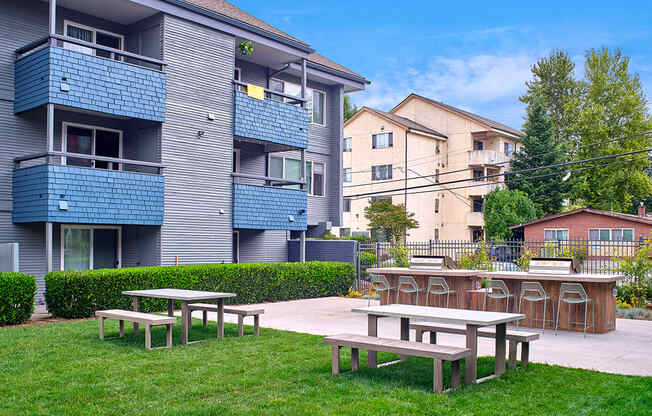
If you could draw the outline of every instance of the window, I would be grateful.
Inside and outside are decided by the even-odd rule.
[[[82,270],[112,268],[119,268],[121,265],[121,227],[116,226],[61,225],[61,257],[60,266],[61,270]]]
[[[271,156],[269,159],[269,173],[270,177],[299,181],[301,177],[301,161],[297,159],[279,157],[277,156]],[[325,196],[325,167],[324,163],[310,161],[306,161],[305,166],[306,185],[305,189],[310,195],[317,196]],[[300,189],[300,185],[287,185],[283,187],[294,189]]]
[[[91,126],[63,122],[63,143],[62,147],[65,152],[82,154],[92,156],[98,156],[114,158],[122,158],[122,131],[107,129]],[[95,160],[69,157],[63,159],[63,164],[75,166],[91,167],[100,169],[121,170],[122,166],[118,163]]]
[[[392,200],[392,197],[390,196],[374,196],[376,197],[371,197],[371,202],[373,203],[379,201],[389,201],[391,204]]]
[[[241,69],[237,67],[235,67],[234,72],[234,80],[237,81],[241,81]]]
[[[484,232],[482,228],[473,228],[472,231],[472,241],[476,241],[483,240],[484,238]]]
[[[434,230],[434,240],[437,241],[439,240],[439,230],[440,229],[436,228]]]
[[[484,181],[484,171],[480,169],[474,169],[473,172],[473,177],[474,181]]]
[[[589,229],[589,240],[594,241],[634,241],[634,229],[619,229]]]
[[[483,210],[483,199],[479,198],[472,200],[472,212],[482,212]]]
[[[344,177],[343,181],[346,182],[352,182],[352,168],[344,168]]]
[[[506,142],[505,144],[504,142],[504,152],[506,156],[510,157],[513,155],[514,151],[514,145],[515,144]]]
[[[568,229],[544,229],[544,241],[568,241],[569,238]]]
[[[352,150],[352,138],[350,137],[346,138],[344,138],[343,145],[343,151],[346,152],[351,152]]]
[[[322,125],[326,125],[326,92],[307,87],[306,90],[306,107],[309,113],[311,123]],[[276,79],[269,79],[269,89],[277,92],[296,97],[301,97],[301,85]],[[292,100],[278,95],[272,95],[272,99],[283,102]]]
[[[435,182],[438,183],[440,182],[440,176],[439,178],[440,172],[439,168],[438,170],[437,168],[435,171]]]
[[[440,144],[438,143],[436,143],[435,148],[435,153],[438,154],[440,153]]]
[[[321,91],[316,90],[312,90],[312,115],[311,122],[316,124],[323,125],[325,124],[325,93]]]
[[[312,174],[311,181],[312,187],[308,188],[311,195],[318,196],[325,196],[325,172],[324,163],[307,162],[312,165]]]
[[[484,142],[476,140],[473,144],[473,150],[483,150],[484,148]]]
[[[434,201],[434,207],[435,213],[439,213],[439,208],[440,210],[439,203],[439,198],[435,198]]]
[[[385,148],[393,146],[393,133],[383,133],[377,134],[372,135],[372,149],[378,149]]]
[[[351,212],[351,199],[349,198],[344,198],[343,201],[343,212]]]
[[[351,228],[340,228],[339,233],[341,238],[346,237],[350,237],[351,235]]]
[[[91,27],[68,21],[64,21],[64,32],[66,36],[87,42],[120,50],[124,50],[124,36],[96,29]],[[67,49],[90,55],[95,55],[100,57],[118,60],[122,60],[122,56],[118,56],[111,52],[101,50],[97,50],[89,47],[64,42],[64,48]]]
[[[391,164],[387,165],[380,165],[372,166],[372,181],[377,180],[387,180],[392,179],[392,165]]]

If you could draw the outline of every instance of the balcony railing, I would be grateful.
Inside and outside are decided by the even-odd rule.
[[[16,167],[13,173],[13,221],[17,223],[40,222],[99,224],[161,225],[163,221],[164,203],[164,176],[146,172],[151,171],[160,173],[164,166],[157,163],[62,152],[47,152],[41,154],[19,157],[14,160]],[[114,169],[102,169],[83,166],[64,165],[54,163],[57,158],[64,158],[80,163],[84,161],[105,163]]]
[[[469,188],[468,194],[471,196],[484,196],[496,189],[500,189],[501,185],[499,183],[495,183],[490,181],[483,182],[474,182]]]
[[[19,113],[48,104],[53,104],[113,115],[161,122],[165,121],[166,74],[162,71],[167,63],[163,61],[61,35],[52,35],[17,50],[14,68],[15,72],[15,91],[14,112]],[[90,53],[74,50],[69,45],[84,47]],[[100,52],[108,57],[96,56]]]
[[[484,227],[485,223],[484,222],[483,212],[468,212],[467,215],[467,226],[476,227]]]
[[[307,110],[300,105],[306,100],[293,96],[264,89],[265,100],[261,100],[250,96],[242,90],[248,85],[234,80],[234,136],[250,140],[277,144],[280,150],[305,149],[308,145],[309,117]]]
[[[487,166],[504,165],[505,168],[507,168],[507,162],[512,158],[505,155],[504,152],[500,152],[495,150],[473,150],[469,152],[469,165],[476,166]]]

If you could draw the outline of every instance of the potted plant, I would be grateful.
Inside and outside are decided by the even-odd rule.
[[[242,55],[252,55],[254,50],[253,43],[247,40],[245,41],[240,42],[239,46],[240,52],[241,50]]]

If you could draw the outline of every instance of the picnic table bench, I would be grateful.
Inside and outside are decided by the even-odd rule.
[[[332,374],[340,374],[340,348],[345,347],[350,347],[352,352],[352,371],[359,370],[359,348],[377,352],[379,351],[399,354],[403,356],[413,356],[433,359],[434,374],[433,379],[433,390],[439,393],[443,392],[443,361],[451,361],[451,390],[457,389],[460,384],[460,360],[471,355],[471,350],[467,348],[428,344],[401,340],[380,338],[373,336],[368,336],[348,334],[340,334],[324,338],[324,343],[332,345]]]
[[[521,365],[526,366],[529,362],[529,343],[539,339],[540,334],[536,332],[530,332],[511,330],[506,330],[505,338],[509,343],[509,368],[516,368],[517,345],[521,342]],[[410,324],[410,329],[414,329],[416,333],[416,340],[423,343],[423,335],[426,331],[431,335],[429,340],[431,344],[436,344],[436,336],[437,332],[453,334],[466,335],[466,327],[461,325],[436,323],[432,322],[415,322]],[[477,336],[479,337],[496,339],[496,333],[495,327],[486,327],[477,329]]]
[[[244,332],[244,317],[253,316],[254,320],[254,335],[259,335],[259,316],[265,312],[262,308],[239,307],[235,306],[224,306],[224,314],[234,314],[238,316],[238,336],[243,336]],[[193,310],[201,310],[203,313],[203,327],[207,326],[207,311],[218,312],[218,305],[214,304],[200,303],[188,304],[190,312],[189,317],[189,325],[190,327],[191,314]]]
[[[145,325],[145,345],[146,349],[151,350],[151,327],[154,326],[166,325],[166,348],[172,347],[172,327],[176,322],[176,318],[150,314],[146,313],[124,310],[114,309],[116,310],[110,310],[96,311],[95,315],[99,318],[99,339],[104,340],[104,319],[115,319],[119,320],[120,328],[120,337],[124,337],[124,321],[141,324]]]

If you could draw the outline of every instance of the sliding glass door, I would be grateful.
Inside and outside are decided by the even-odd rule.
[[[118,158],[122,158],[122,131],[77,124],[64,123],[63,127],[64,139],[64,143],[63,148],[65,152],[82,154],[92,156]],[[91,167],[100,169],[121,170],[120,164],[116,163],[98,160],[67,157],[64,164],[76,166]]]
[[[115,227],[87,226],[80,225],[62,225],[62,241],[61,270],[81,270],[111,268],[119,268],[121,263],[121,244],[120,240],[121,236],[121,227]]]

